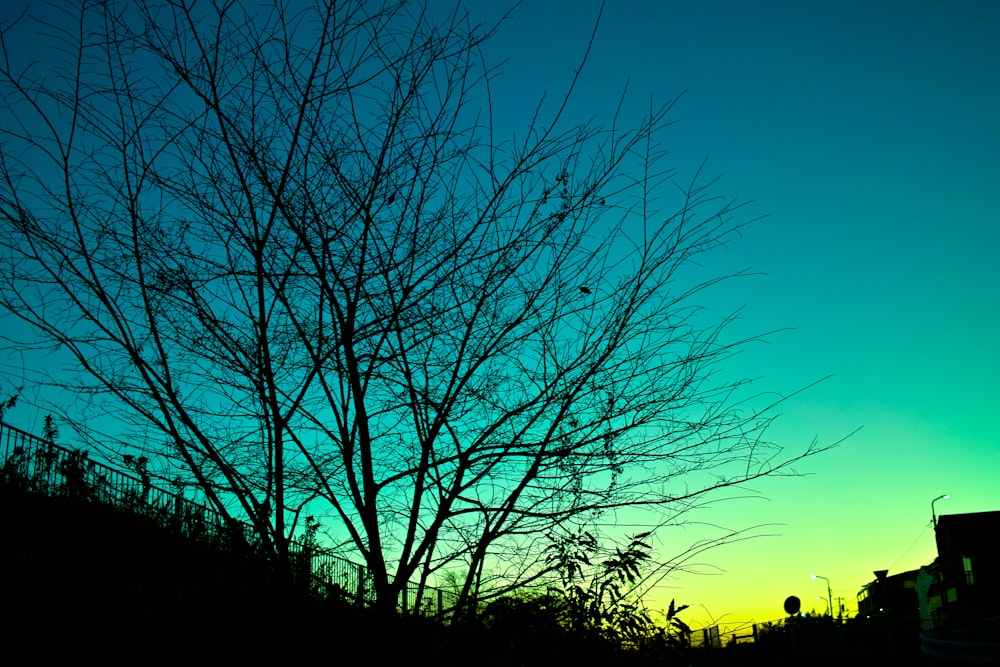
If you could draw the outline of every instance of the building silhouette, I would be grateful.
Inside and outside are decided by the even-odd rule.
[[[923,629],[965,627],[1000,617],[997,605],[1000,600],[1000,511],[944,515],[939,517],[935,528],[938,556],[932,563],[922,568],[917,588]]]
[[[858,617],[869,618],[880,616],[914,616],[919,608],[916,588],[919,570],[912,570],[889,576],[887,570],[879,570],[874,572],[876,579],[866,585],[859,591],[857,599],[858,609]]]
[[[1000,663],[1000,515],[1000,511],[939,515],[935,524],[937,555],[934,561],[918,569],[889,575],[887,570],[874,571],[875,579],[862,587],[858,594],[858,615],[851,627],[851,639],[856,646],[865,646],[870,653],[899,654],[914,650],[918,645],[923,654],[938,660]]]

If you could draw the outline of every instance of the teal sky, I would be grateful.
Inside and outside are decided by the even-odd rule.
[[[805,476],[765,481],[747,492],[754,497],[720,503],[659,536],[657,551],[666,560],[711,533],[700,521],[733,529],[762,524],[761,537],[709,551],[689,564],[703,574],[680,574],[665,581],[649,604],[664,607],[672,597],[692,608],[684,613],[695,628],[719,619],[729,625],[778,619],[785,596],[798,594],[807,609],[824,610],[825,583],[809,579],[813,572],[830,578],[834,594],[853,610],[857,591],[879,568],[901,573],[934,559],[930,501],[945,492],[953,496],[936,504],[939,514],[1000,510],[1000,440],[995,427],[1000,371],[1000,265],[994,257],[1000,240],[1000,3],[989,1],[631,1],[608,1],[570,110],[570,120],[608,122],[627,81],[626,125],[654,103],[663,103],[686,91],[672,113],[677,123],[662,137],[672,165],[687,177],[708,156],[710,174],[724,174],[716,192],[750,201],[747,217],[765,216],[708,269],[722,273],[749,267],[762,275],[725,284],[705,306],[720,314],[745,305],[742,334],[788,329],[745,349],[724,371],[735,376],[760,377],[758,389],[787,395],[822,378],[827,380],[787,401],[770,435],[794,453],[815,439],[827,444],[861,429],[835,450],[805,461],[797,469]],[[485,49],[489,61],[504,63],[494,89],[494,112],[502,126],[524,127],[544,92],[557,98],[571,82],[601,8],[598,0],[524,0]],[[474,19],[495,20],[501,12],[492,0],[472,0],[465,3]],[[42,420],[28,409],[10,414],[16,425],[38,432]],[[432,12],[455,6],[451,0],[431,0]]]
[[[679,575],[664,583],[660,605],[674,598],[693,607],[685,613],[696,626],[721,618],[726,625],[780,618],[784,597],[795,593],[809,610],[825,611],[825,584],[810,574],[829,577],[835,596],[854,609],[857,592],[879,568],[899,572],[928,563],[935,557],[929,502],[944,492],[952,495],[935,506],[940,514],[1000,510],[1000,442],[995,428],[1000,370],[1000,264],[995,260],[1000,230],[1000,3],[960,1],[774,2],[608,2],[572,107],[580,119],[608,120],[627,80],[633,113],[687,91],[672,114],[677,123],[663,138],[674,165],[687,175],[707,156],[711,174],[723,174],[717,192],[752,201],[748,215],[768,215],[718,259],[718,270],[749,267],[765,275],[731,283],[716,295],[720,311],[743,305],[747,333],[793,327],[745,350],[725,371],[760,378],[759,389],[786,394],[821,378],[833,376],[787,402],[771,436],[790,449],[834,441],[862,428],[837,449],[800,464],[803,477],[772,480],[752,487],[761,497],[721,503],[692,519],[733,528],[767,523],[763,537],[709,551],[698,558],[703,575]],[[496,115],[524,123],[541,93],[557,94],[565,89],[586,46],[601,4],[595,0],[524,1],[488,47],[489,57],[506,61],[494,97]],[[662,533],[658,552],[669,558],[709,531],[694,525]],[[499,14],[493,2],[470,2],[470,14],[487,20]]]

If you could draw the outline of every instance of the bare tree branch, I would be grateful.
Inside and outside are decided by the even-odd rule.
[[[220,512],[253,523],[260,544],[282,565],[302,511],[317,517],[371,569],[380,603],[392,607],[407,582],[462,568],[464,598],[516,587],[546,573],[544,537],[561,526],[582,525],[626,508],[689,508],[716,491],[787,471],[791,463],[824,447],[786,454],[765,438],[781,400],[764,402],[747,392],[750,380],[725,381],[714,371],[750,340],[730,337],[732,317],[712,322],[698,307],[709,288],[745,274],[707,274],[708,254],[730,243],[746,223],[739,203],[719,198],[701,172],[683,186],[657,143],[675,99],[625,130],[620,103],[611,125],[566,126],[571,88],[547,119],[541,109],[519,140],[498,138],[482,45],[498,28],[475,26],[459,11],[441,18],[411,4],[321,3],[293,12],[287,6],[149,0],[137,3],[85,3],[38,28],[56,35],[61,59],[19,63],[1,35],[0,222],[3,226],[2,307],[34,332],[24,345],[56,345],[74,361],[54,378],[66,391],[66,409],[103,415],[102,447],[117,453],[143,448],[158,473],[199,490]]]

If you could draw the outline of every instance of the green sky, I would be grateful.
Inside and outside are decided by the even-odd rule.
[[[1000,4],[990,2],[649,2],[608,2],[573,107],[584,117],[607,118],[627,80],[632,111],[687,91],[673,113],[677,123],[664,139],[678,168],[689,174],[706,155],[720,180],[719,194],[754,200],[747,213],[767,216],[718,259],[718,269],[751,267],[765,275],[729,284],[717,294],[719,311],[745,305],[743,326],[748,333],[791,328],[747,349],[726,370],[760,379],[759,389],[785,394],[828,376],[822,383],[787,402],[771,436],[794,451],[812,441],[831,442],[862,428],[837,449],[799,465],[803,477],[773,480],[753,486],[760,498],[721,503],[691,520],[735,528],[767,523],[766,536],[710,551],[698,558],[704,575],[678,575],[661,588],[663,603],[676,596],[696,626],[723,617],[725,623],[779,618],[786,595],[799,595],[807,609],[825,610],[825,584],[809,575],[825,575],[850,608],[876,568],[901,572],[929,562],[935,555],[929,502],[944,492],[953,496],[936,504],[940,514],[1000,509],[1000,443],[994,425],[1000,364],[996,333],[1000,320],[1000,264],[994,259],[1000,232]],[[600,2],[528,0],[520,5],[490,47],[493,56],[506,59],[497,97],[513,117],[530,112],[539,94],[564,90],[585,48]],[[694,524],[661,534],[660,554],[669,557],[710,532]],[[471,2],[472,16],[495,17],[493,3]]]
[[[790,451],[837,441],[861,428],[836,449],[800,463],[798,477],[767,480],[690,518],[689,524],[661,532],[656,545],[660,558],[671,558],[723,528],[761,527],[759,537],[709,551],[686,564],[692,571],[665,580],[650,604],[663,606],[675,597],[695,628],[719,619],[729,625],[778,619],[785,596],[798,594],[807,609],[824,610],[825,582],[810,580],[812,572],[830,578],[834,595],[853,608],[857,591],[878,568],[900,573],[934,559],[930,501],[944,492],[953,496],[937,504],[939,514],[1000,510],[1000,440],[996,435],[1000,266],[996,258],[1000,226],[1000,3],[907,1],[609,1],[571,106],[570,119],[608,121],[627,82],[625,117],[639,117],[652,100],[661,104],[686,91],[672,114],[677,122],[664,137],[670,163],[687,176],[708,156],[709,172],[722,174],[718,194],[748,200],[747,217],[764,216],[707,269],[723,273],[750,267],[760,275],[724,284],[705,304],[711,314],[745,307],[738,334],[783,330],[744,350],[724,371],[736,377],[755,377],[757,390],[786,396],[825,377],[824,381],[787,401],[770,435]],[[504,62],[494,88],[494,112],[502,126],[524,127],[542,95],[564,92],[584,52],[601,4],[596,0],[524,0],[486,48],[490,59]],[[473,18],[496,19],[496,2],[466,2]],[[37,433],[41,420],[28,410],[13,422]],[[432,12],[454,6],[449,0],[432,0]]]

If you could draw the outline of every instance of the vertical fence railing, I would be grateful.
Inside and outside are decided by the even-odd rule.
[[[88,451],[68,449],[0,422],[0,453],[2,457],[2,484],[23,491],[104,504],[133,513],[147,516],[187,536],[199,536],[219,542],[235,538],[231,525],[220,513],[178,494],[154,486],[148,481],[90,459]]]
[[[191,539],[211,542],[219,546],[254,543],[254,530],[249,524],[233,521],[205,505],[153,485],[148,478],[141,478],[90,459],[88,451],[69,449],[0,422],[0,485],[9,489],[108,505],[127,512],[150,517],[165,528]],[[290,546],[294,576],[305,578],[310,587],[323,595],[336,597],[361,606],[374,604],[375,592],[370,571],[365,567],[321,548],[293,542]],[[416,599],[416,586],[405,587],[397,603],[398,610],[403,613],[413,613],[447,619],[454,608],[458,596],[446,591],[424,586],[420,601]]]

